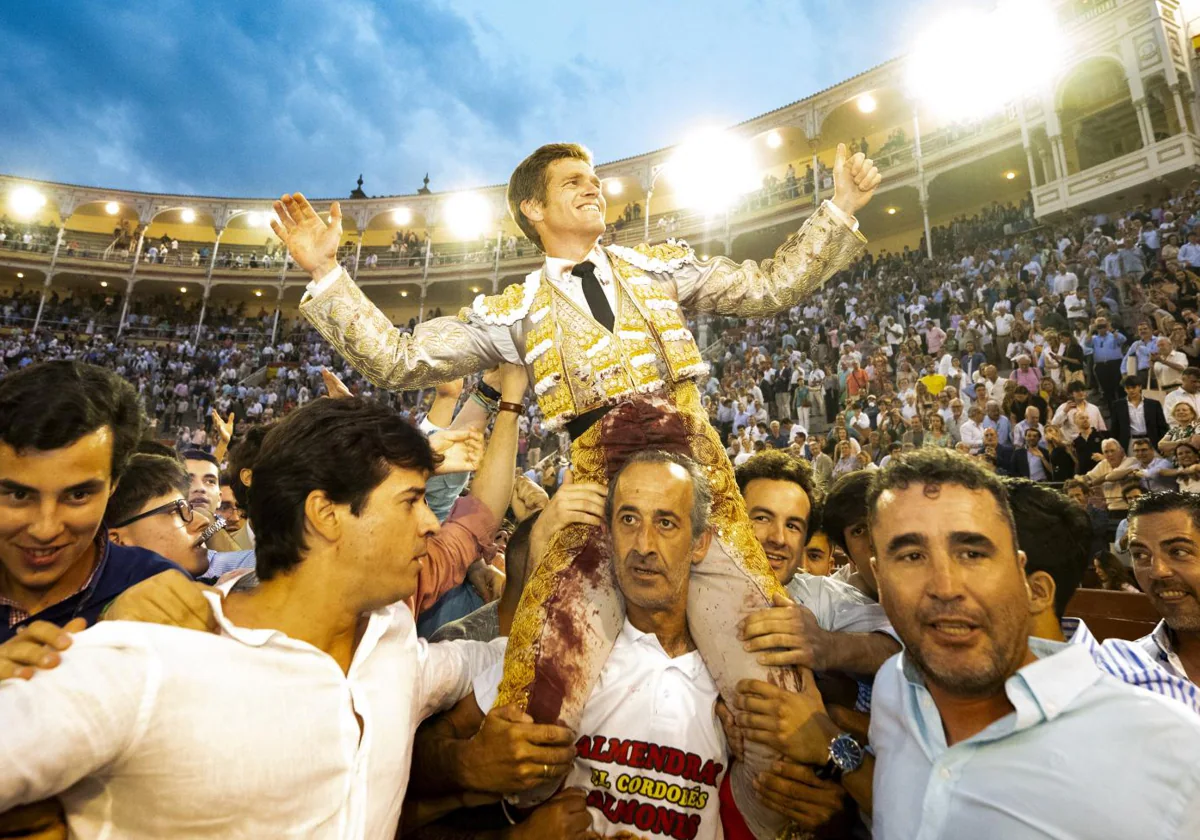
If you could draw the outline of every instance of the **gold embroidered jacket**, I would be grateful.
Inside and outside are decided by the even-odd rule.
[[[487,369],[503,362],[527,364],[547,425],[552,429],[591,409],[707,373],[682,312],[761,317],[789,309],[862,254],[867,240],[835,217],[825,204],[778,249],[773,259],[736,263],[723,257],[701,261],[685,243],[607,249],[617,286],[614,332],[607,331],[584,310],[546,280],[541,269],[495,296],[480,296],[456,317],[436,318],[418,325],[411,335],[398,330],[343,272],[329,287],[301,302],[301,311],[354,368],[379,387],[400,390],[427,387]]]

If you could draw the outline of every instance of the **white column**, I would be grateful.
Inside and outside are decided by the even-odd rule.
[[[1037,177],[1033,155],[1031,147],[1029,145],[1025,145],[1024,149],[1026,156],[1031,187],[1035,187],[1038,186]]]
[[[127,278],[127,287],[123,299],[122,308],[118,328],[117,335],[119,338],[123,331],[128,312],[130,299],[135,282],[132,278]]]
[[[1147,148],[1154,144],[1152,122],[1146,99],[1142,97],[1133,102],[1138,119],[1143,148]]]
[[[1180,127],[1180,133],[1186,133],[1188,129],[1187,113],[1183,101],[1180,89],[1180,85],[1177,83],[1169,87],[1173,96],[1176,112]]]

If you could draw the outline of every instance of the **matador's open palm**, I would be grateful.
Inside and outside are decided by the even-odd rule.
[[[283,195],[280,200],[274,202],[275,219],[271,219],[271,226],[276,235],[281,239],[298,265],[310,274],[319,271],[324,273],[335,268],[337,251],[342,237],[342,215],[339,202],[333,202],[330,209],[328,225],[317,213],[301,193]]]

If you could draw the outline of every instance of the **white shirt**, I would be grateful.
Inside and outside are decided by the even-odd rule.
[[[430,645],[416,637],[412,612],[401,602],[371,613],[347,675],[328,655],[277,631],[236,627],[222,614],[220,598],[208,593],[221,633],[211,634],[145,623],[105,622],[76,635],[60,666],[29,681],[9,680],[0,685],[0,811],[57,795],[64,805],[72,838],[331,838],[392,840],[409,776],[413,735],[420,721],[467,695],[473,675],[499,661],[503,648],[465,641]],[[214,708],[224,710],[216,726],[202,724]]]
[[[852,585],[831,576],[819,576],[798,571],[786,585],[786,589],[795,602],[804,606],[813,613],[819,626],[826,631],[861,633],[883,632],[896,638],[882,606]]]
[[[1060,427],[1066,442],[1071,443],[1079,436],[1079,431],[1074,421],[1075,412],[1083,410],[1089,418],[1092,428],[1102,431],[1107,431],[1107,426],[1097,406],[1087,402],[1081,407],[1069,400],[1057,408],[1050,424]]]
[[[961,441],[971,447],[972,451],[976,451],[983,446],[983,430],[975,421],[968,419],[959,426],[959,436]]]
[[[633,824],[618,822],[620,810],[639,810],[643,806],[669,809],[675,825],[695,821],[695,831],[655,834],[662,837],[685,836],[703,840],[720,840],[723,836],[719,814],[719,787],[730,763],[727,742],[714,710],[719,692],[698,651],[671,658],[654,635],[641,632],[626,621],[600,674],[597,684],[583,709],[578,731],[577,758],[563,785],[587,791],[593,831],[604,837],[626,832],[642,835]],[[494,705],[504,670],[500,662],[474,680],[476,702],[485,714]],[[630,785],[646,784],[641,779],[659,783],[660,796],[629,793]],[[686,804],[674,804],[683,793]]]
[[[1135,406],[1132,401],[1127,400],[1128,412],[1129,417],[1131,438],[1137,436],[1144,436],[1146,432],[1145,409],[1145,400],[1144,398]]]
[[[1168,387],[1180,384],[1182,380],[1182,369],[1173,368],[1160,362],[1155,362],[1153,366],[1155,381],[1159,387]],[[1173,350],[1166,359],[1172,363],[1187,367],[1189,363],[1186,355],[1177,350]]]

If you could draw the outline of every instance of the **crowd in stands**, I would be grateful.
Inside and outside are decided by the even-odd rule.
[[[733,709],[720,705],[698,653],[653,677],[676,706],[628,692],[605,702],[660,729],[664,744],[702,742],[715,755],[712,790],[669,784],[667,747],[533,723],[496,700],[506,637],[540,550],[566,525],[607,523],[617,557],[649,557],[686,576],[701,535],[621,546],[615,516],[640,504],[628,486],[656,488],[654,517],[694,523],[693,502],[711,492],[702,471],[687,458],[645,452],[613,475],[609,489],[572,483],[563,436],[544,431],[521,365],[418,392],[378,392],[304,324],[279,325],[239,308],[213,311],[197,344],[193,314],[177,302],[135,299],[129,329],[116,337],[111,297],[48,298],[37,332],[27,324],[41,291],[0,299],[0,475],[13,525],[0,541],[0,717],[21,715],[30,725],[0,729],[0,837],[13,820],[54,823],[61,803],[73,825],[167,837],[208,820],[209,837],[250,824],[270,829],[354,818],[366,836],[535,840],[670,823],[678,837],[750,837],[722,775],[750,749],[773,748],[782,758],[756,784],[756,796],[812,836],[910,838],[935,821],[931,837],[1200,837],[1200,391],[1200,181],[1113,213],[1090,213],[1042,226],[1028,203],[992,206],[933,231],[934,259],[922,247],[867,256],[790,311],[770,318],[696,318],[689,325],[712,364],[701,398],[728,451],[756,538],[791,601],[750,617],[741,629],[745,653],[817,671],[802,694],[764,683],[738,684]],[[1066,607],[1083,582],[1150,602],[1162,619],[1145,638],[1097,640]],[[613,791],[695,805],[686,820],[604,799],[604,758],[619,750],[641,775],[614,775]],[[630,671],[604,677],[634,681],[635,665],[675,658],[643,630],[621,643]],[[573,786],[519,818],[498,801],[566,777]],[[61,542],[34,500],[70,498],[70,542]],[[241,711],[215,733],[180,725],[215,708]],[[399,259],[426,245],[408,233],[392,246]],[[73,652],[69,632],[105,619]],[[793,171],[771,191],[805,189]],[[236,775],[222,774],[232,750],[243,758]],[[835,754],[830,740],[853,744],[858,754]],[[238,643],[215,646],[215,627]],[[313,702],[295,703],[301,679]],[[169,331],[153,341],[135,327]]]

